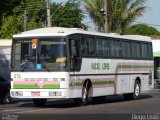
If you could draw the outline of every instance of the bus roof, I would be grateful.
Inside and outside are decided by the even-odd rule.
[[[23,32],[19,34],[14,35],[13,38],[26,37],[38,37],[51,36],[49,37],[54,36],[67,36],[73,34],[80,34],[93,35],[107,37],[120,38],[124,39],[137,40],[151,42],[151,38],[147,36],[133,35],[121,35],[114,33],[108,33],[92,32],[86,31],[82,29],[78,28],[71,28],[55,27],[51,27],[47,28],[44,28],[36,29],[24,32]]]

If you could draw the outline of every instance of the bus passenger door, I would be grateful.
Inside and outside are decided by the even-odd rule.
[[[81,87],[80,85],[81,81],[79,75],[78,77],[78,73],[80,73],[82,60],[81,57],[80,41],[79,39],[75,39],[74,37],[74,39],[70,38],[69,41],[69,46],[70,62],[70,71],[72,74],[72,79],[71,77],[70,83],[71,83],[73,84],[69,87],[72,88],[72,94],[75,95],[71,97],[81,97],[81,92],[80,87]]]

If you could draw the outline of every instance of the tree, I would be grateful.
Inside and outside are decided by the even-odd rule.
[[[19,13],[17,14],[14,10],[15,8],[21,4],[22,0],[15,0],[9,1],[11,0],[6,0],[5,2],[1,0],[0,3],[0,38],[12,38],[10,37],[14,34],[12,33],[17,33],[17,32],[22,30],[21,26],[22,22],[21,23],[22,15],[23,14]]]
[[[0,11],[0,38],[12,38],[12,35],[17,33],[19,32],[23,32],[24,30],[23,25],[24,27],[24,10],[26,10],[27,22],[27,30],[29,30],[37,28],[47,27],[46,24],[47,19],[46,10],[46,4],[45,0],[13,0],[10,2],[9,3],[10,0],[5,0],[8,2],[5,2],[1,0],[0,3],[0,9],[2,12]],[[80,8],[80,4],[78,1],[70,0],[63,6],[63,7],[56,12],[52,18],[53,26],[66,27],[70,27],[87,28],[87,26],[82,23],[82,21],[84,17],[83,13]],[[56,8],[60,5],[57,3],[51,3],[51,15],[58,9]]]
[[[5,0],[5,2],[2,0],[0,0],[0,17],[1,19],[3,15],[7,16],[13,14],[13,10],[11,9],[16,8],[14,7],[20,4],[22,0]]]
[[[147,35],[145,36],[154,35],[160,35],[160,33],[156,28],[143,24],[138,24],[128,27],[127,31],[126,29],[126,34],[135,35]]]
[[[108,0],[107,7],[108,15],[107,13],[108,21],[109,32],[116,32],[122,34],[124,34],[128,26],[130,26],[135,19],[140,16],[142,16],[147,7],[145,5],[144,7],[145,0]],[[102,32],[104,32],[104,14],[100,12],[103,7],[103,0],[83,0],[85,7],[88,11],[90,16],[98,27],[98,30]]]
[[[64,27],[75,28],[82,28],[87,29],[87,26],[86,25],[82,23],[82,21],[84,17],[82,10],[80,8],[80,2],[76,0],[70,0],[68,1],[63,5],[59,4],[57,4],[53,3],[51,7],[52,22],[52,26]]]
[[[85,6],[85,7],[89,13],[90,18],[92,19],[96,26],[97,30],[103,32],[104,30],[104,18],[101,12],[100,12],[103,7],[103,0],[82,0]]]
[[[46,2],[42,0],[28,0],[28,2],[27,2],[22,6],[24,6],[23,10],[26,10],[27,24],[26,28],[27,30],[31,30],[33,29],[45,27],[45,25],[44,21],[45,21],[47,16],[46,15]]]
[[[2,0],[0,0],[0,27],[2,23],[2,22],[4,19],[2,18],[10,16],[14,14],[13,11],[14,13],[13,9],[17,6],[19,6],[22,0],[5,0],[5,2]]]
[[[29,0],[29,2],[28,2],[25,0],[14,0],[10,1],[8,0],[8,2],[2,2],[3,7],[1,9],[3,12],[0,13],[0,38],[11,38],[13,34],[15,34],[19,32],[23,32],[24,30],[23,26],[24,24],[24,10],[28,11],[27,12],[28,22],[27,26],[27,30],[33,29],[36,28],[42,27],[41,19],[44,14],[44,4],[42,9],[41,5],[42,6],[41,4],[45,2],[41,1],[39,4],[39,0]]]
[[[23,16],[21,15],[17,16],[19,17],[13,16],[3,17],[2,20],[1,28],[0,33],[0,38],[9,39],[11,38],[13,34],[23,31],[22,20]]]

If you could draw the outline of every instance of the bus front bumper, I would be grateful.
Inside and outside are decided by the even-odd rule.
[[[57,99],[62,98],[68,98],[68,90],[66,89],[11,89],[10,94],[12,98],[59,98]]]

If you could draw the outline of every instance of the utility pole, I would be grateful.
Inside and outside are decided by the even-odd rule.
[[[108,27],[108,0],[104,0],[104,14],[105,22],[104,27],[105,33],[108,33],[109,32]]]
[[[25,8],[24,13],[24,31],[26,31],[27,23],[27,12]]]
[[[46,0],[47,13],[47,26],[50,27],[52,26],[51,21],[50,6],[50,4],[49,0]]]

